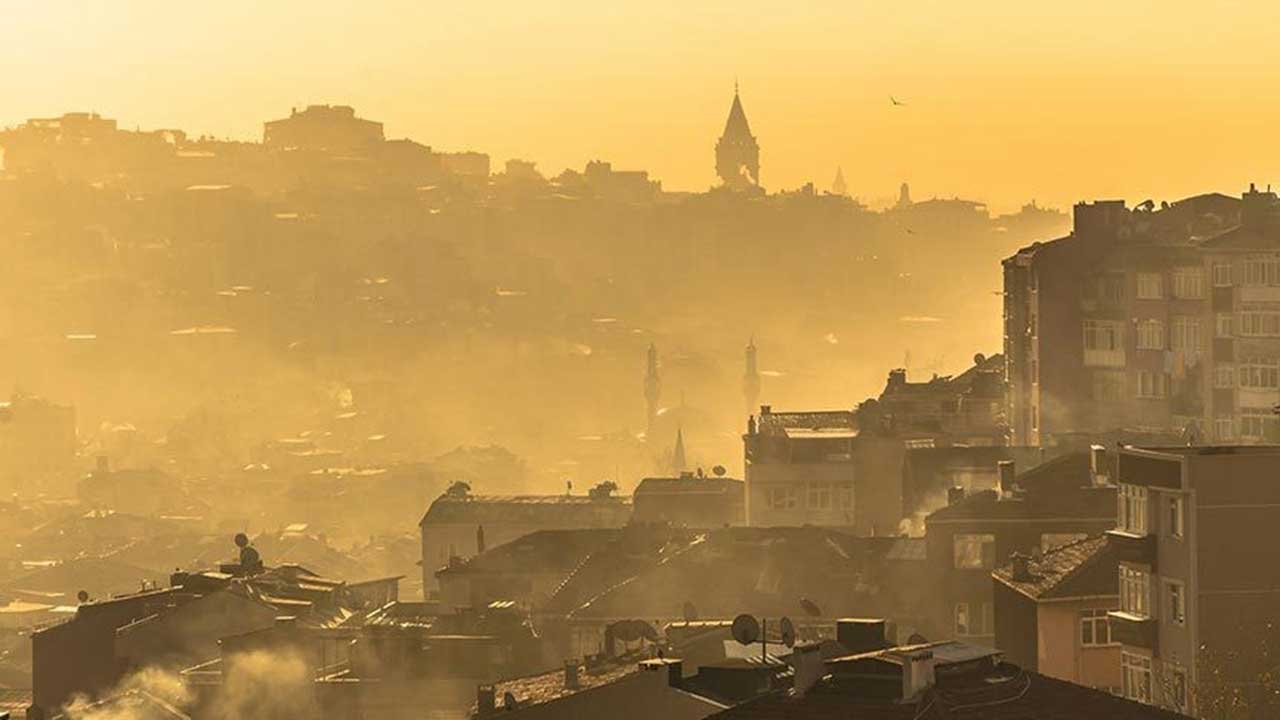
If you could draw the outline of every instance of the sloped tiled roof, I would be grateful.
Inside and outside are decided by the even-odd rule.
[[[1028,577],[1017,578],[1010,563],[996,569],[992,574],[997,580],[1033,599],[1045,599],[1110,595],[1118,594],[1117,560],[1104,535],[1096,535],[1048,551],[1028,561]]]
[[[450,575],[470,573],[569,573],[588,555],[616,538],[623,531],[613,528],[591,528],[585,529],[537,531],[491,549],[457,565],[449,566],[438,571],[437,575]]]

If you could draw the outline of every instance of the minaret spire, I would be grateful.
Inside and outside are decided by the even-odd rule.
[[[761,379],[758,371],[757,350],[752,337],[745,349],[745,368],[743,386],[743,390],[747,414],[750,415],[756,411],[761,387]]]
[[[650,437],[653,430],[661,394],[661,380],[659,375],[657,350],[655,345],[650,343],[647,353],[646,371],[644,381],[644,395],[646,400],[647,414],[646,435]]]

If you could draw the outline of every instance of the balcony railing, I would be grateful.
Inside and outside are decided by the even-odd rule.
[[[1151,534],[1138,534],[1122,529],[1114,529],[1107,532],[1108,541],[1115,553],[1118,561],[1149,566],[1152,572],[1157,571],[1157,564],[1156,537]]]
[[[1112,640],[1123,645],[1147,649],[1153,652],[1157,651],[1158,635],[1155,620],[1149,617],[1137,615],[1122,611],[1110,611],[1108,615]]]

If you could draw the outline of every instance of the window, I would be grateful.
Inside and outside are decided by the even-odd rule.
[[[1185,712],[1187,708],[1187,679],[1185,671],[1182,668],[1174,667],[1169,668],[1170,684],[1170,699],[1177,710]]]
[[[1167,619],[1172,623],[1179,626],[1184,626],[1186,619],[1185,615],[1186,611],[1185,603],[1186,601],[1184,584],[1179,581],[1169,580],[1166,584],[1166,609],[1168,613]]]
[[[985,602],[979,605],[967,603],[956,603],[955,608],[955,635],[960,636],[982,636],[994,634],[994,620],[993,603]]]
[[[1174,270],[1172,276],[1172,297],[1179,299],[1200,299],[1204,297],[1204,278],[1203,267],[1181,267]]]
[[[1213,283],[1215,287],[1230,287],[1232,284],[1232,267],[1230,263],[1224,262],[1222,263],[1213,263]]]
[[[1217,440],[1222,441],[1234,440],[1235,436],[1233,418],[1229,416],[1224,417],[1215,417],[1214,422],[1214,433]]]
[[[1165,343],[1164,324],[1157,320],[1142,320],[1137,323],[1137,349],[1156,350],[1165,350]]]
[[[1097,401],[1121,401],[1126,399],[1125,392],[1125,375],[1123,371],[1116,371],[1104,370],[1093,372],[1093,398]]]
[[[1037,328],[1037,316],[1034,312],[1028,315],[1028,334],[1033,337],[1038,337]]]
[[[836,484],[835,487],[836,498],[839,508],[847,510],[853,508],[854,504],[853,500],[854,492],[851,484]]]
[[[1236,374],[1237,370],[1234,365],[1226,364],[1216,364],[1214,368],[1214,388],[1228,389],[1236,387]]]
[[[1124,297],[1124,275],[1121,273],[1106,273],[1098,277],[1098,299],[1113,303],[1118,303],[1123,301]]]
[[[799,498],[797,490],[794,487],[784,486],[782,487],[774,487],[769,489],[768,504],[769,508],[774,509],[796,509],[799,505]]]
[[[1253,311],[1249,312],[1241,312],[1238,319],[1237,332],[1241,337],[1275,337],[1280,336],[1280,312],[1270,311]]]
[[[1123,691],[1126,698],[1140,702],[1151,703],[1152,678],[1151,667],[1151,658],[1122,652],[1121,658]]]
[[[1278,419],[1271,408],[1253,408],[1245,407],[1240,409],[1238,429],[1239,437],[1243,439],[1258,440],[1266,439],[1275,432]]]
[[[1108,645],[1112,643],[1109,621],[1107,615],[1108,610],[1086,610],[1081,612],[1081,645],[1087,647]]]
[[[1086,350],[1118,350],[1121,346],[1121,339],[1122,327],[1121,322],[1092,320],[1084,320],[1084,345]]]
[[[1136,534],[1145,535],[1147,531],[1147,517],[1146,513],[1147,501],[1147,491],[1145,487],[1121,483],[1117,492],[1118,506],[1118,521],[1119,529]]]
[[[1249,359],[1242,362],[1239,366],[1239,385],[1243,388],[1273,389],[1280,388],[1280,359]]]
[[[953,539],[954,553],[954,564],[956,569],[993,569],[995,561],[995,536],[991,534],[956,534]]]
[[[833,504],[833,493],[831,483],[827,482],[813,481],[808,483],[807,502],[807,508],[815,510],[827,510],[832,508]]]
[[[1274,258],[1264,258],[1260,259],[1251,259],[1245,262],[1245,273],[1244,284],[1253,286],[1274,285],[1280,284],[1280,263]]]
[[[1041,533],[1040,540],[1041,552],[1047,552],[1053,549],[1077,542],[1086,538],[1088,534],[1080,533]]]
[[[1185,508],[1183,496],[1178,495],[1172,495],[1167,498],[1167,508],[1168,534],[1174,537],[1180,538],[1184,536],[1185,528]]]
[[[1150,617],[1149,590],[1149,575],[1144,571],[1132,568],[1126,565],[1120,565],[1119,570],[1121,610],[1126,613],[1140,617]]]
[[[1137,273],[1137,299],[1159,299],[1163,298],[1163,289],[1162,278],[1159,273]]]
[[[1038,362],[1035,358],[1030,361],[1030,374],[1032,383],[1038,383],[1039,381]]]
[[[1137,373],[1137,398],[1156,399],[1165,398],[1168,393],[1168,377],[1165,373],[1142,370]]]
[[[1234,319],[1231,313],[1217,313],[1215,316],[1215,337],[1224,338],[1231,338],[1234,334]]]
[[[1170,334],[1170,349],[1188,352],[1198,352],[1203,348],[1199,317],[1179,316],[1171,319]]]

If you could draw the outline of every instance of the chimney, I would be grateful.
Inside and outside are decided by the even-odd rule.
[[[807,643],[795,646],[789,662],[794,670],[794,688],[797,694],[802,696],[822,679],[826,672],[825,662],[822,656],[820,643]]]
[[[836,640],[852,654],[860,653],[883,649],[888,646],[886,639],[886,623],[885,619],[869,618],[842,618],[837,621]]]
[[[494,715],[496,711],[495,690],[494,685],[477,685],[477,716],[482,718]]]
[[[762,419],[770,415],[771,413],[771,405],[760,405],[760,415]]]
[[[616,638],[613,624],[606,626],[604,633],[604,654],[606,658],[613,658],[616,654]]]
[[[1104,487],[1110,485],[1110,469],[1107,462],[1107,455],[1105,446],[1098,444],[1093,444],[1090,448],[1090,460],[1092,484],[1095,487]]]
[[[1029,564],[1030,556],[1020,552],[1013,552],[1010,557],[1012,565],[1012,576],[1014,580],[1024,582],[1031,581],[1035,579],[1030,570]]]
[[[1003,497],[1011,494],[1015,484],[1015,464],[1013,460],[1002,460],[997,462],[998,474],[998,484],[997,489],[1000,496]]]
[[[933,650],[928,648],[923,648],[906,654],[903,658],[903,699],[909,699],[935,685],[935,661]]]
[[[570,690],[577,690],[580,688],[579,677],[579,667],[576,660],[566,660],[564,664],[564,673],[565,689]]]
[[[959,485],[948,488],[947,499],[949,505],[953,505],[964,499],[965,495],[965,489]]]
[[[110,466],[109,457],[106,455],[98,455],[96,458],[96,472],[102,474],[107,474],[110,470]]]

